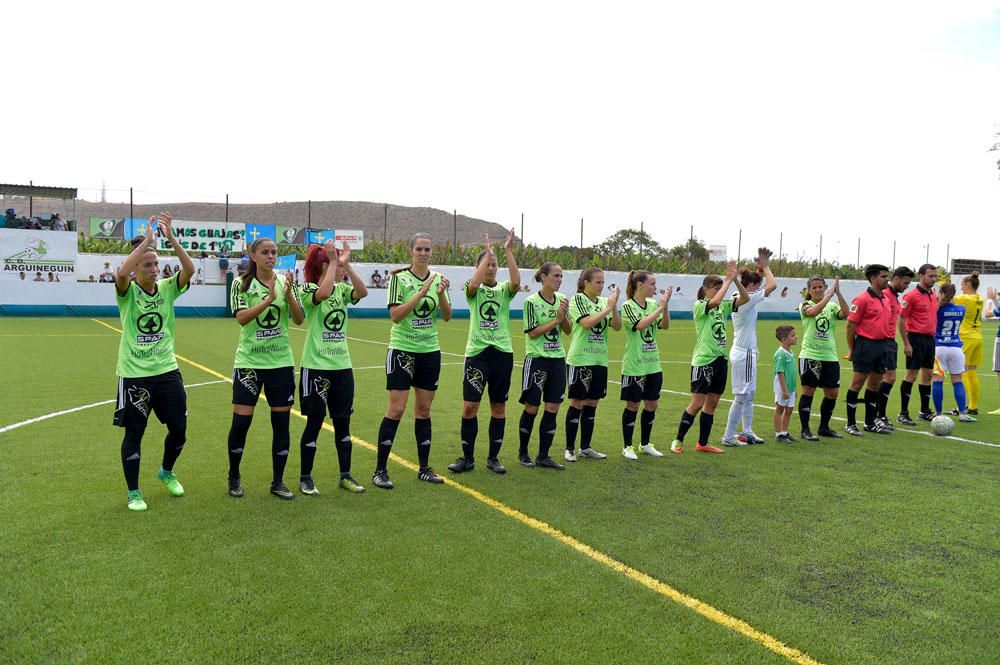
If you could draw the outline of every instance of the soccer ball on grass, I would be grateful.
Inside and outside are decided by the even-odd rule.
[[[934,434],[940,436],[947,436],[951,435],[955,427],[955,423],[950,417],[943,415],[938,415],[932,419],[931,426]]]

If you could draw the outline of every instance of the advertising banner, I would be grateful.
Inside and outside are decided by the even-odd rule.
[[[38,274],[45,278],[51,273],[63,279],[75,279],[75,269],[77,258],[77,234],[36,230],[0,229],[0,261],[2,261],[2,274],[5,280],[13,279],[29,281],[35,280]],[[25,273],[25,277],[21,278],[20,273]]]
[[[334,232],[334,239],[338,248],[341,247],[343,242],[346,241],[351,250],[364,250],[364,234],[363,230],[348,230],[336,229]]]
[[[237,223],[192,221],[173,219],[174,234],[186,251],[191,253],[204,251],[215,254],[225,245],[230,255],[241,253],[245,247],[246,228],[244,224]],[[125,223],[125,235],[127,239],[146,234],[146,230],[149,220],[140,218],[126,218]],[[170,244],[164,236],[157,236],[156,250],[172,250]]]
[[[276,231],[275,236],[276,243],[280,246],[301,246],[305,244],[306,227],[279,226],[274,227]]]

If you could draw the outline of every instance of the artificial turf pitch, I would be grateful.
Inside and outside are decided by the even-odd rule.
[[[180,362],[184,378],[189,387],[188,444],[175,469],[188,494],[174,499],[155,478],[165,431],[152,417],[144,439],[141,484],[150,510],[136,515],[126,510],[119,454],[121,431],[111,425],[113,403],[89,408],[0,432],[0,662],[74,662],[629,663],[781,663],[790,659],[640,583],[451,486],[429,486],[395,461],[388,468],[397,488],[389,493],[370,485],[375,453],[356,442],[353,476],[368,489],[362,496],[339,491],[332,433],[323,433],[313,475],[322,495],[284,502],[270,496],[270,426],[263,403],[256,414],[242,468],[247,497],[237,501],[225,495],[231,387],[212,372],[230,375],[238,325],[229,319],[178,319],[177,353],[213,372]],[[825,663],[980,663],[1000,660],[1000,545],[998,448],[971,442],[999,444],[998,417],[956,427],[962,441],[910,433],[788,444],[774,443],[770,410],[758,408],[754,427],[769,443],[710,455],[693,452],[697,423],[683,455],[629,462],[621,457],[619,386],[612,384],[597,413],[594,447],[610,455],[605,461],[581,460],[560,474],[516,464],[519,368],[515,369],[502,459],[510,472],[499,477],[484,469],[487,408],[481,409],[477,468],[456,478],[444,469],[457,455],[466,320],[440,325],[444,367],[433,413],[432,465],[440,472]],[[114,398],[118,334],[91,319],[0,319],[0,427]],[[385,405],[383,365],[389,324],[386,320],[352,320],[351,345],[357,389],[352,434],[373,442]],[[693,335],[690,321],[679,321],[659,337],[667,391],[686,392]],[[654,442],[666,452],[687,396],[666,392],[654,428]],[[770,404],[774,322],[760,321],[761,357],[757,404]],[[396,436],[395,455],[416,460],[410,409]],[[294,418],[286,484],[297,486],[301,419]],[[983,372],[983,412],[1000,404],[995,378]],[[620,359],[624,335],[612,333],[612,359]],[[722,435],[728,402],[717,413],[714,439]],[[562,453],[564,421],[561,413],[553,453]],[[516,327],[515,358],[520,361],[524,346]],[[297,358],[303,332],[291,332]],[[612,363],[609,378],[618,380],[620,365]]]

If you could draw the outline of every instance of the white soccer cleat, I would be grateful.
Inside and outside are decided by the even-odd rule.
[[[592,448],[588,447],[586,448],[581,448],[580,453],[581,456],[586,457],[593,459],[605,459],[607,455],[598,451],[597,451]]]
[[[642,445],[641,448],[642,452],[651,456],[656,457],[664,457],[663,453],[659,451],[655,448],[653,444]]]
[[[570,450],[565,450],[564,459],[569,462],[577,462],[577,457],[574,451]]]
[[[623,455],[626,459],[634,461],[638,461],[638,456],[636,453],[634,446],[629,446],[624,448],[623,449]]]

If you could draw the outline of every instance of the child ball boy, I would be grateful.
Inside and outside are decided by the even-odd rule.
[[[789,443],[797,440],[789,434],[789,423],[796,401],[796,360],[792,348],[797,342],[796,332],[792,326],[786,325],[777,326],[775,334],[781,345],[774,354],[773,361],[775,403],[774,426],[777,441]]]

